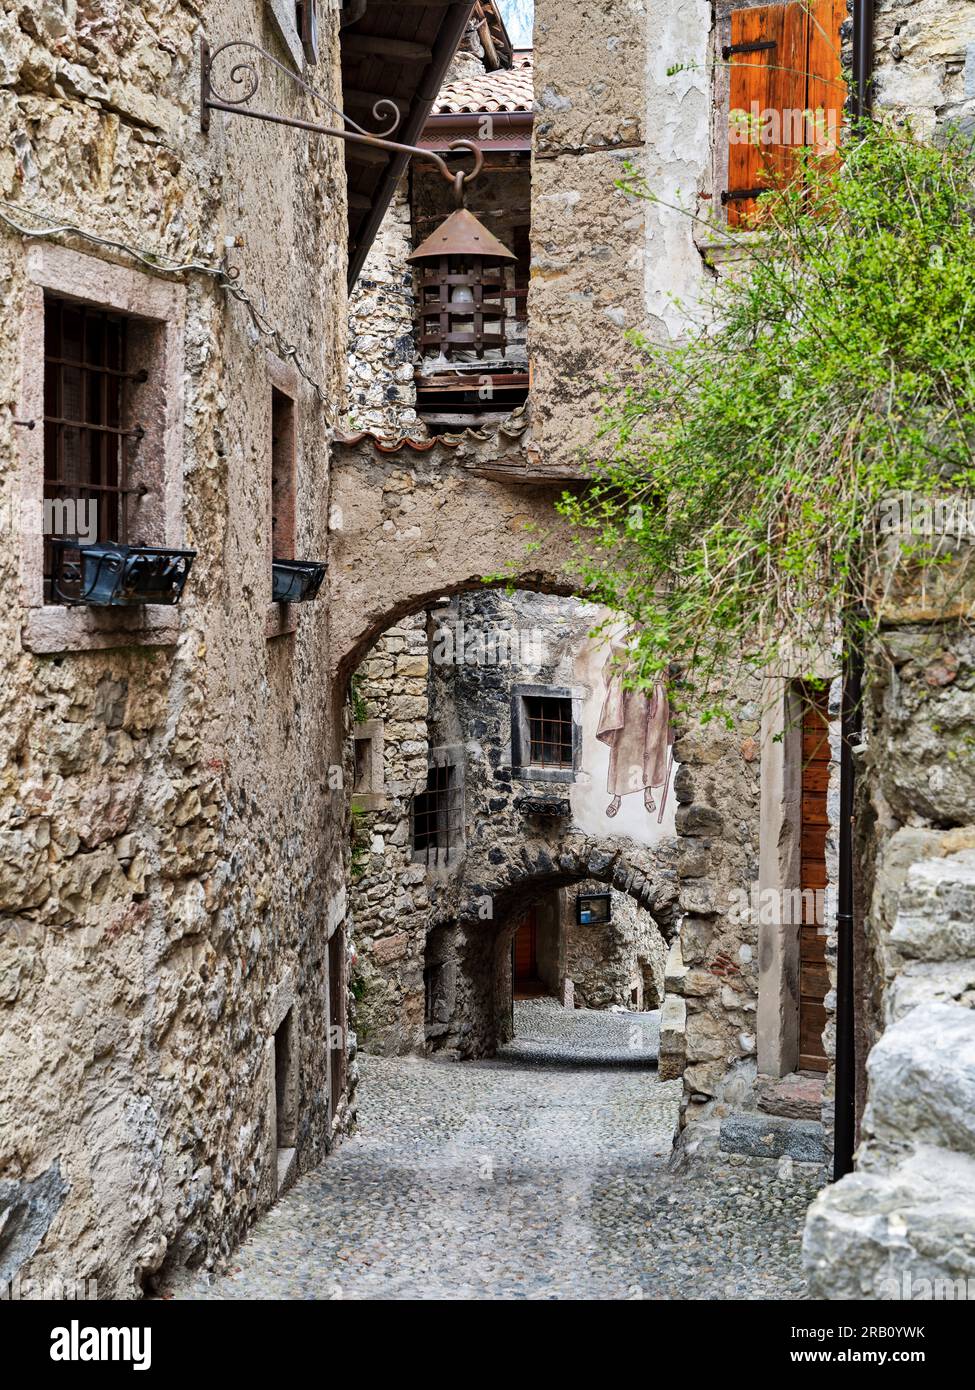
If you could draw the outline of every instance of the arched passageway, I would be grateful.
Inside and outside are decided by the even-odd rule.
[[[478,890],[457,919],[437,926],[428,936],[425,955],[426,1037],[428,1051],[445,1050],[458,1057],[492,1056],[513,1034],[513,943],[519,931],[534,914],[536,926],[536,977],[540,987],[533,992],[551,997],[568,1009],[591,1001],[575,998],[575,978],[581,978],[587,953],[589,978],[605,977],[603,993],[593,989],[591,1002],[597,1007],[611,1002],[622,1008],[643,1002],[632,998],[632,972],[647,955],[634,938],[630,945],[625,987],[616,979],[604,945],[596,938],[594,926],[582,927],[570,920],[575,911],[575,890],[600,884],[628,898],[659,942],[655,988],[663,994],[663,952],[675,929],[674,904],[662,869],[645,860],[639,869],[620,851],[614,853],[582,843],[566,848],[561,867],[540,868]],[[587,950],[572,953],[578,938],[588,938]]]

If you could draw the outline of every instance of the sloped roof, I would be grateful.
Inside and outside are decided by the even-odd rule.
[[[521,50],[514,53],[513,66],[509,69],[500,68],[492,72],[474,72],[444,86],[433,106],[433,115],[450,115],[489,112],[531,112],[533,108],[533,75],[531,51]]]

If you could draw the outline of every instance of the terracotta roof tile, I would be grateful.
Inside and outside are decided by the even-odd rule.
[[[531,51],[516,51],[513,67],[492,72],[473,73],[443,87],[433,108],[433,114],[461,114],[487,112],[530,112],[533,108],[533,77]]]

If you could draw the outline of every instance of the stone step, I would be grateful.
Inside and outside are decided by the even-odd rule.
[[[822,1115],[823,1095],[825,1074],[794,1073],[781,1078],[758,1076],[755,1089],[758,1108],[764,1113],[790,1119],[802,1119],[820,1122]]]
[[[806,1119],[792,1119],[749,1111],[737,1111],[727,1116],[721,1123],[718,1148],[723,1152],[740,1154],[761,1158],[789,1157],[796,1161],[810,1163],[823,1163],[826,1159],[824,1130],[821,1123]]]

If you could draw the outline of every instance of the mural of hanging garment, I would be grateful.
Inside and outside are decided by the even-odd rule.
[[[606,810],[607,817],[618,815],[623,796],[642,791],[647,812],[652,813],[657,807],[653,793],[656,788],[662,789],[657,823],[662,822],[673,763],[673,735],[666,689],[662,683],[656,683],[651,694],[641,690],[623,689],[624,669],[620,662],[626,650],[614,646],[604,668],[606,691],[595,737],[610,748],[607,790],[612,799]]]

